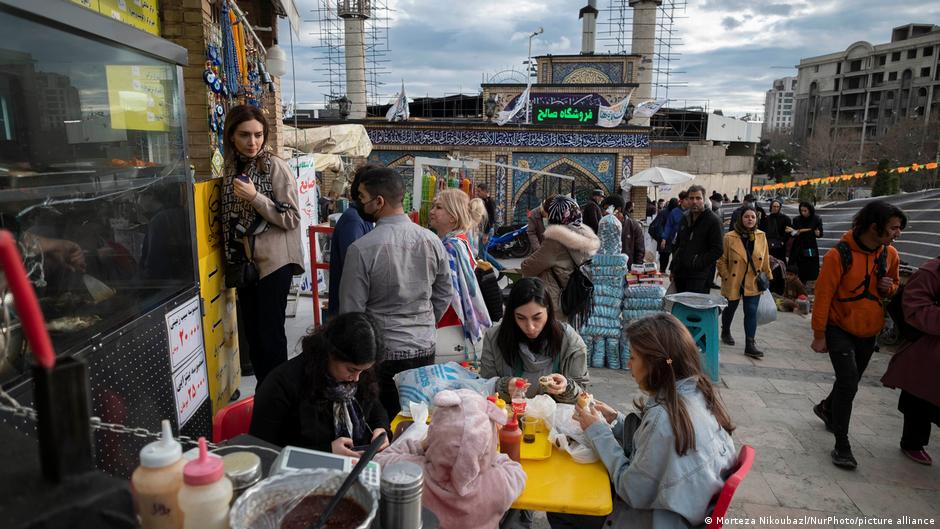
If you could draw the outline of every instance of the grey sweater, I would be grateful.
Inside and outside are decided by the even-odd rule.
[[[574,403],[589,381],[586,346],[583,340],[573,327],[565,323],[561,323],[564,329],[564,335],[558,360],[558,373],[567,377],[567,389],[560,395],[551,395],[558,403]],[[515,376],[513,367],[506,363],[497,341],[501,323],[493,326],[485,334],[482,348],[480,374],[483,378],[500,377],[495,386],[501,398],[509,402],[509,396],[507,392],[507,385],[510,379]],[[544,392],[537,379],[527,381],[531,383],[526,396],[531,398]],[[541,372],[537,373],[537,377],[552,374],[552,364],[550,363]],[[509,324],[514,324],[508,314]]]

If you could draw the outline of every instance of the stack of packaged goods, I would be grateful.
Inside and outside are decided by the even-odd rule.
[[[621,332],[620,311],[623,295],[625,274],[628,269],[628,257],[621,252],[621,222],[609,212],[599,221],[598,236],[601,244],[598,253],[593,257],[591,269],[594,285],[593,312],[581,330],[581,334],[589,350],[591,367],[620,368],[620,336]]]
[[[630,355],[629,346],[625,331],[631,322],[649,315],[662,311],[663,301],[666,291],[664,284],[666,279],[664,275],[659,272],[657,263],[645,263],[632,266],[629,274],[625,275],[627,285],[624,291],[621,316],[623,328],[620,341],[620,359],[622,368],[627,370],[627,364]]]

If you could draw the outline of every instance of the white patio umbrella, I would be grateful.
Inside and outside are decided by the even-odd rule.
[[[633,186],[656,187],[662,185],[673,185],[688,182],[694,179],[695,175],[663,167],[652,167],[640,172],[626,180],[626,184]]]

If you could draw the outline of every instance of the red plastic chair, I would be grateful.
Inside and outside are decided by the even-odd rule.
[[[212,443],[219,443],[241,434],[248,433],[251,421],[253,411],[254,397],[252,396],[233,403],[229,404],[221,409],[214,417],[213,422]]]
[[[707,525],[707,529],[720,529],[723,525],[723,521],[734,494],[738,486],[750,470],[755,458],[755,452],[754,448],[748,445],[743,445],[739,453],[737,464],[733,472],[726,481],[720,492],[711,516],[712,521]]]

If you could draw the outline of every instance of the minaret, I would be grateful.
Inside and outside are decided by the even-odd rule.
[[[657,8],[662,5],[662,0],[630,0],[629,5],[633,10],[633,23],[631,53],[642,56],[642,61],[636,76],[636,81],[639,85],[633,95],[632,100],[634,104],[649,100],[652,96],[653,60],[655,45]]]
[[[366,78],[364,32],[364,21],[371,16],[371,0],[338,0],[338,16],[344,20],[345,57],[346,79],[346,97],[351,101],[349,118],[356,119],[364,119],[366,115]]]
[[[596,0],[588,0],[588,5],[582,8],[579,13],[579,16],[582,20],[582,39],[581,54],[593,54],[595,50],[596,22],[598,11],[596,7]]]

